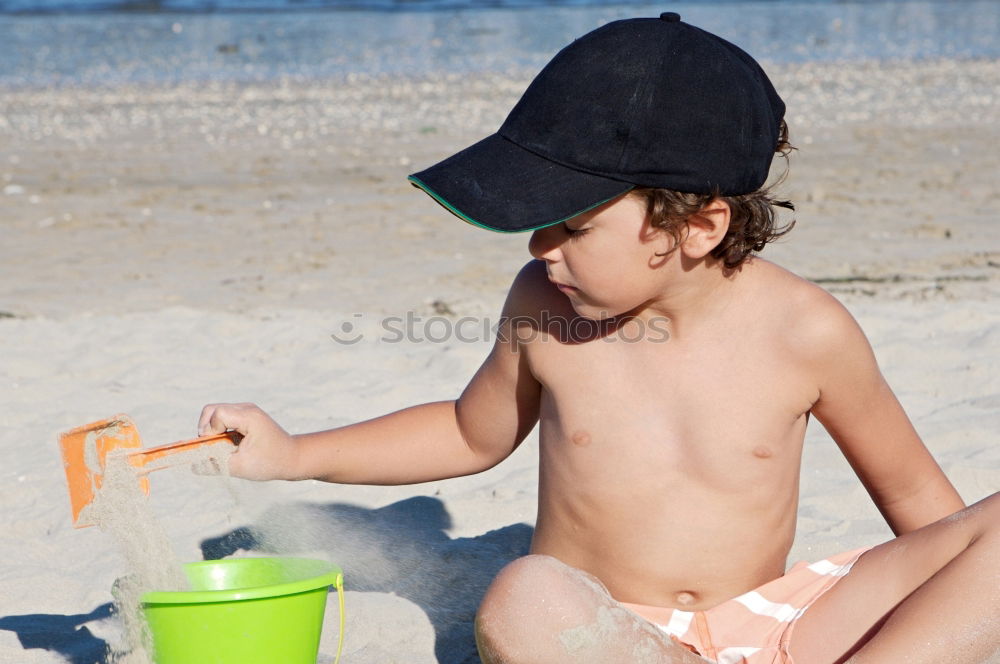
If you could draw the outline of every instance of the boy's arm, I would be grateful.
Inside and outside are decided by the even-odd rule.
[[[507,457],[531,431],[538,419],[540,387],[529,371],[523,349],[509,341],[509,324],[502,322],[494,347],[458,400],[423,404],[360,423],[326,431],[290,436],[267,415],[253,404],[221,404],[205,406],[198,429],[204,434],[233,429],[245,435],[229,462],[231,474],[250,479],[320,479],[333,482],[360,484],[409,484],[466,475],[486,470]],[[514,282],[505,305],[503,321],[515,317],[532,295],[522,273]]]
[[[814,358],[819,378],[819,395],[812,408],[813,413],[837,443],[894,532],[898,535],[931,523],[964,507],[963,501],[923,443],[880,371],[870,345],[857,323],[844,307],[829,294],[823,293],[818,299],[812,320],[821,321],[805,334],[814,349]]]

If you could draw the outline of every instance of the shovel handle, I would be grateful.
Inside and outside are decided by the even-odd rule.
[[[203,446],[225,442],[235,445],[242,439],[242,435],[235,431],[228,431],[223,433],[204,436],[196,438],[143,449],[130,453],[127,458],[130,465],[136,468],[142,469],[149,463],[155,461],[172,454],[199,448]]]

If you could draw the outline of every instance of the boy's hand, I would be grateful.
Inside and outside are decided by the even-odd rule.
[[[243,403],[239,404],[211,404],[204,407],[200,416],[198,428],[199,435],[208,435],[234,430],[244,435],[237,448],[229,458],[229,471],[232,476],[253,480],[292,479],[301,479],[297,470],[298,449],[293,437],[255,404]]]

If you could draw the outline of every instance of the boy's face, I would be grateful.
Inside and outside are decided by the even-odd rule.
[[[564,222],[534,231],[529,242],[529,251],[532,256],[545,262],[549,278],[567,297],[578,314],[590,319],[599,320],[629,312],[639,314],[643,306],[661,296],[666,270],[660,269],[674,256],[655,256],[672,248],[673,242],[670,234],[649,226],[645,200],[627,194]]]

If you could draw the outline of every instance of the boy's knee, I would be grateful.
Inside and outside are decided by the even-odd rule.
[[[490,664],[512,661],[514,653],[510,650],[524,639],[525,614],[529,612],[538,595],[532,591],[532,586],[539,584],[548,573],[549,564],[546,556],[530,555],[518,559],[505,566],[492,581],[481,602],[475,619],[475,632],[477,644],[483,662]]]
[[[502,569],[488,589],[479,607],[475,623],[476,637],[481,656],[485,662],[521,661],[511,653],[520,645],[535,643],[569,624],[575,624],[589,617],[588,608],[592,611],[594,601],[614,601],[597,579],[546,555],[530,555],[515,560]]]
[[[560,586],[573,582],[572,576],[579,572],[550,556],[540,555],[529,555],[517,559],[503,568],[490,585],[480,605],[476,620],[485,620],[507,614],[523,614],[546,602],[552,595],[559,596]]]

